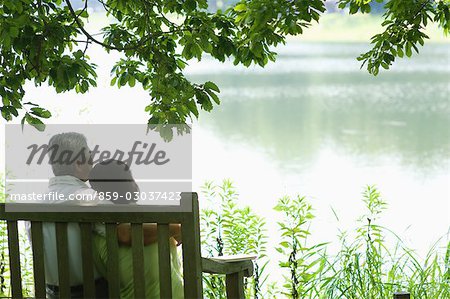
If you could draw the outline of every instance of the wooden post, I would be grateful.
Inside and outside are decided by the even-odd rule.
[[[397,292],[396,294],[395,292],[393,298],[396,299],[410,299],[410,294],[406,292]]]
[[[192,193],[192,213],[183,213],[183,220],[181,226],[183,244],[182,242],[184,281],[184,298],[189,299],[194,299],[203,298],[202,273],[201,244],[200,240],[199,213],[197,193]]]
[[[10,276],[12,291],[12,297],[19,299],[23,298],[22,289],[22,283],[20,263],[20,253],[19,242],[18,225],[17,221],[7,221],[8,243],[9,252],[10,270]]]
[[[226,275],[226,286],[227,298],[230,299],[243,299],[245,298],[244,289],[244,275],[243,271],[242,271],[235,273]]]

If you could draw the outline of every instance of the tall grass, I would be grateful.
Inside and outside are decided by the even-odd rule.
[[[405,291],[410,292],[412,298],[423,299],[433,299],[450,298],[450,281],[449,277],[450,259],[450,242],[447,243],[446,250],[433,246],[423,261],[413,251],[405,246],[399,237],[389,230],[380,226],[378,222],[380,216],[387,207],[376,187],[368,186],[363,193],[362,199],[366,207],[366,213],[359,219],[353,239],[346,232],[340,235],[341,247],[336,255],[327,255],[322,244],[302,247],[303,254],[294,259],[292,257],[296,250],[296,242],[282,243],[285,259],[281,262],[281,266],[293,268],[301,263],[303,269],[300,273],[296,272],[291,277],[285,278],[285,285],[291,287],[291,292],[283,292],[284,296],[290,298],[334,298],[357,299],[362,298],[369,299],[392,298],[395,291]],[[300,239],[306,241],[309,231],[307,224],[313,217],[310,207],[302,196],[292,199],[285,197],[280,200],[276,209],[292,220],[297,220],[292,227],[298,228]],[[292,232],[288,233],[285,223],[280,223],[279,227],[283,237],[287,235],[294,236]],[[387,236],[397,239],[396,245],[391,247],[386,243]],[[293,213],[296,208],[298,213]]]
[[[0,221],[0,297],[4,297],[8,295],[9,291],[9,264],[8,251],[7,232],[6,221]],[[2,176],[0,176],[0,203],[5,203],[5,190],[4,181]]]
[[[34,297],[34,281],[33,274],[32,251],[28,236],[25,231],[23,223],[18,223],[21,230],[19,234],[20,259],[23,295],[26,297]],[[7,232],[7,226],[6,221],[0,221],[0,297],[11,297],[10,278],[8,243]],[[4,178],[0,175],[0,203],[4,203],[6,199],[6,193],[5,189]]]
[[[26,297],[34,297],[34,279],[33,270],[32,251],[30,242],[24,230],[21,230],[19,235],[20,257],[20,261],[22,280],[23,295]],[[11,298],[9,259],[8,249],[7,230],[6,222],[0,220],[0,298],[6,297]]]

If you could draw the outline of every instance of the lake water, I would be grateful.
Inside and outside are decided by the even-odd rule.
[[[367,44],[306,44],[291,42],[280,50],[278,61],[264,69],[256,68],[246,69],[209,62],[190,67],[191,79],[198,81],[212,80],[222,88],[222,104],[209,115],[203,115],[199,123],[199,128],[194,178],[200,183],[205,179],[229,177],[235,181],[243,201],[269,218],[271,231],[275,233],[272,209],[279,196],[300,194],[308,196],[317,216],[313,226],[313,238],[322,241],[334,240],[339,228],[350,230],[356,225],[355,221],[364,212],[360,195],[365,185],[376,185],[389,205],[380,223],[399,233],[408,245],[424,253],[434,242],[447,233],[450,226],[450,177],[449,173],[450,131],[450,45],[428,45],[419,56],[399,62],[389,71],[375,77],[360,69],[355,58],[367,48]],[[338,213],[339,221],[335,218],[332,208]]]
[[[426,46],[421,54],[398,62],[392,69],[374,77],[361,70],[355,58],[367,48],[367,44],[307,43],[292,41],[280,49],[279,60],[263,69],[256,67],[234,67],[231,63],[221,64],[205,58],[199,63],[192,63],[186,70],[192,80],[200,82],[211,80],[220,85],[222,103],[209,114],[203,112],[199,121],[194,123],[194,186],[196,190],[207,180],[233,179],[239,192],[242,204],[252,206],[256,212],[267,217],[271,244],[276,244],[276,217],[272,209],[280,196],[300,194],[307,196],[317,215],[312,228],[314,241],[333,241],[340,230],[352,230],[359,216],[364,212],[360,194],[366,185],[376,185],[390,206],[381,219],[382,224],[394,230],[412,247],[423,253],[439,238],[446,235],[450,226],[450,176],[449,172],[450,128],[450,46],[446,44],[434,44]],[[89,54],[99,66],[99,87],[84,96],[73,93],[58,95],[48,88],[28,88],[29,99],[38,101],[52,110],[55,116],[50,123],[145,123],[148,117],[143,110],[149,99],[148,94],[136,88],[123,88],[119,90],[109,86],[111,58],[94,50]],[[339,220],[333,214],[332,207],[338,216]]]

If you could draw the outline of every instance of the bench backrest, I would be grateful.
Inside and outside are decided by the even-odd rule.
[[[89,298],[95,297],[92,227],[95,223],[105,223],[108,255],[107,268],[107,276],[110,298],[120,298],[117,228],[117,223],[131,223],[134,288],[135,298],[145,298],[145,286],[142,223],[157,223],[160,288],[160,298],[172,298],[170,253],[169,246],[169,223],[180,223],[182,228],[182,239],[184,292],[185,298],[202,298],[202,275],[198,199],[196,193],[182,193],[181,206],[165,207],[164,211],[144,212],[72,212],[68,213],[54,212],[5,212],[5,205],[0,203],[0,221],[6,220],[7,224],[11,285],[13,298],[23,298],[22,287],[18,225],[18,221],[31,221],[31,227],[35,298],[45,298],[44,255],[44,243],[42,226],[43,222],[55,222],[60,297],[65,298],[70,298],[70,278],[67,269],[69,265],[67,225],[71,223],[79,223],[80,227],[82,244],[82,260],[84,297]]]

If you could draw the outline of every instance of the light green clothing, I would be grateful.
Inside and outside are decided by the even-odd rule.
[[[159,278],[158,251],[158,244],[155,243],[144,247],[145,294],[145,298],[150,299],[160,299]],[[120,299],[134,298],[133,264],[132,251],[131,247],[127,246],[119,246],[119,250],[118,255],[119,259],[120,291]],[[94,236],[94,260],[98,271],[106,277],[107,249],[106,239],[102,229],[97,227]],[[174,299],[184,298],[183,281],[180,269],[181,267],[176,246],[171,246],[172,293]]]

